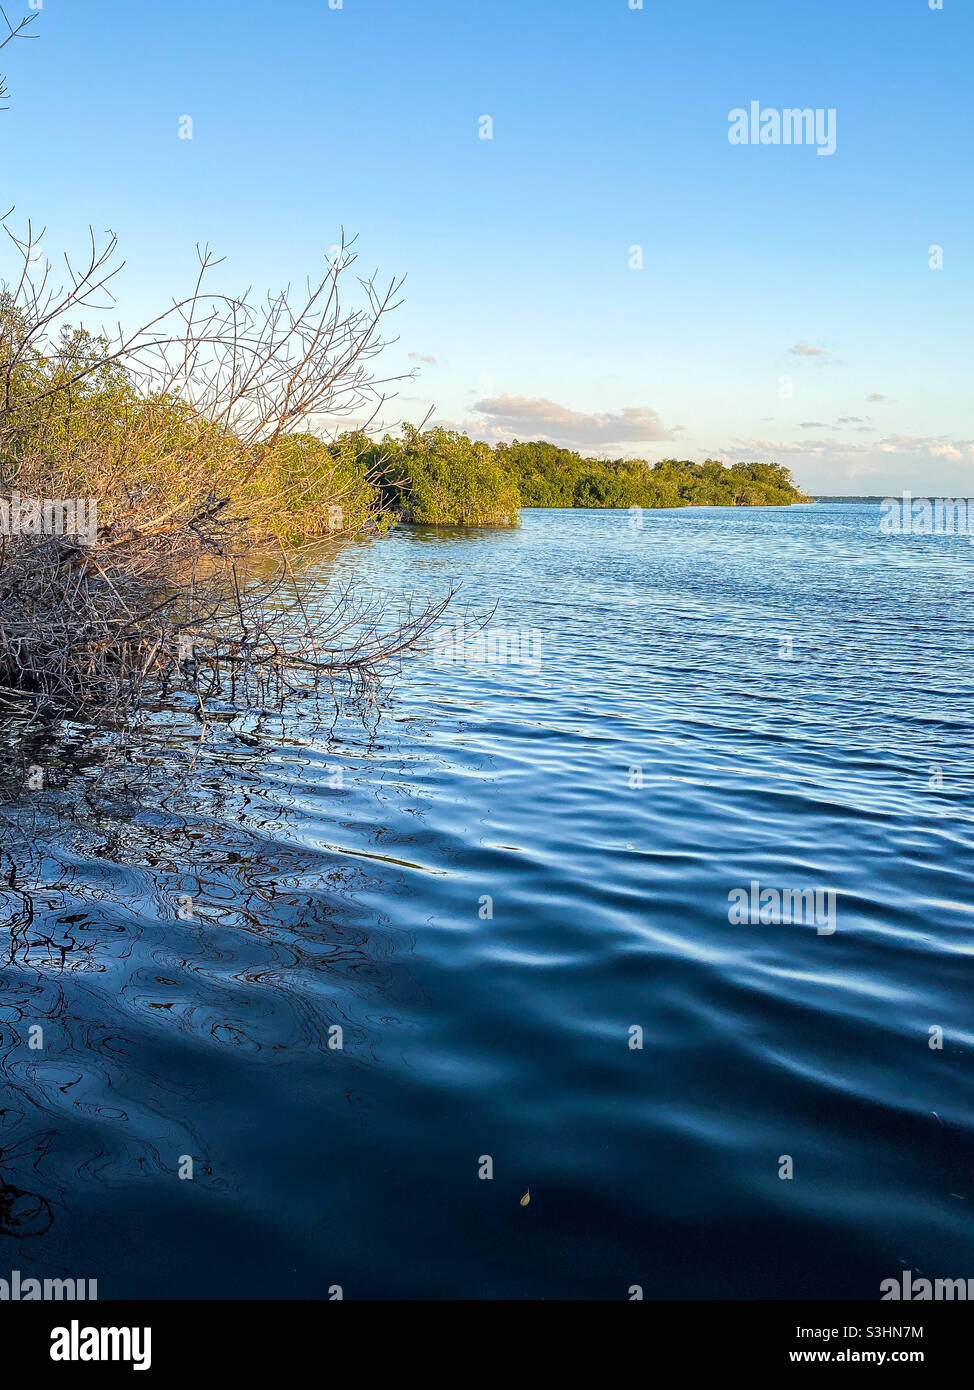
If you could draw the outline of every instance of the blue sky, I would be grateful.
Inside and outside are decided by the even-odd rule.
[[[359,269],[408,276],[387,370],[419,369],[385,419],[433,417],[484,438],[543,437],[607,456],[779,459],[813,492],[974,492],[974,411],[970,392],[972,255],[972,6],[960,0],[819,0],[813,5],[764,0],[604,0],[360,0],[293,0],[285,7],[249,0],[169,0],[159,6],[44,0],[29,40],[7,46],[0,58],[12,95],[0,120],[2,201],[47,227],[45,250],[78,247],[89,223],[117,231],[128,264],[118,285],[119,315],[133,322],[188,286],[200,240],[228,258],[220,273],[225,288],[275,288],[318,271],[341,226],[358,233]],[[763,108],[835,109],[836,153],[822,156],[813,145],[731,145],[728,114],[757,100]],[[178,139],[179,119],[192,116],[193,139]],[[493,139],[478,138],[482,115],[493,118]],[[943,269],[930,269],[930,246],[942,246]]]

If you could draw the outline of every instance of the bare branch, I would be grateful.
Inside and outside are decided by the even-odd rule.
[[[34,13],[21,19],[16,26],[12,24],[4,10],[0,6],[0,15],[8,31],[5,37],[0,37],[0,50],[16,38],[29,37],[36,37],[25,32],[30,24],[37,18],[38,14]],[[6,98],[9,94],[4,77],[0,75],[0,100]],[[1,109],[9,109],[5,107]]]

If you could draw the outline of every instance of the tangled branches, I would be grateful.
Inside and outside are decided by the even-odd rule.
[[[0,708],[22,711],[26,704],[37,721],[60,715],[95,723],[107,713],[120,722],[148,703],[157,707],[179,691],[190,695],[203,720],[215,700],[239,708],[284,710],[297,696],[326,686],[334,692],[337,677],[360,689],[376,682],[382,671],[408,651],[422,646],[425,633],[437,622],[452,596],[392,614],[348,582],[337,590],[300,579],[283,550],[270,576],[242,575],[235,562],[213,552],[226,538],[216,516],[201,513],[197,520],[201,546],[188,557],[185,532],[152,534],[133,528],[127,537],[88,546],[71,537],[3,539],[0,549]]]
[[[346,590],[322,611],[321,592],[299,582],[281,537],[359,535],[383,523],[380,493],[358,457],[307,432],[311,423],[378,411],[388,397],[369,364],[384,345],[383,320],[398,302],[399,280],[380,290],[373,279],[358,281],[365,303],[347,309],[340,285],[354,258],[344,237],[325,274],[295,297],[288,289],[260,300],[210,293],[206,281],[218,262],[203,250],[193,291],[133,333],[68,326],[73,313],[107,306],[118,270],[114,235],[101,242],[92,234],[82,263],[65,258],[68,273],[60,282],[38,250],[43,233],[15,233],[7,215],[2,222],[17,267],[0,292],[0,469],[5,485],[33,494],[34,524],[0,528],[0,708],[28,704],[45,717],[59,711],[84,719],[109,710],[116,719],[178,690],[191,692],[201,712],[215,699],[283,707],[289,698],[341,675],[360,684],[416,644],[444,610],[445,601],[389,617],[368,597]],[[84,538],[67,527],[43,527],[37,519],[53,499],[73,498],[98,518]],[[252,570],[256,555],[273,559],[260,575]],[[15,508],[0,499],[0,521]]]

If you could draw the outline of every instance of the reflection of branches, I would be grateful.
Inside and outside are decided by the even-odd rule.
[[[330,1026],[343,1027],[349,1075],[368,1065],[374,1043],[371,1012],[376,993],[381,993],[388,932],[373,942],[358,907],[358,892],[370,880],[363,862],[308,847],[286,829],[296,814],[274,782],[253,772],[261,760],[224,743],[173,811],[166,808],[172,762],[178,760],[178,742],[170,723],[168,760],[160,722],[156,747],[134,749],[150,778],[130,783],[131,764],[113,764],[78,736],[31,740],[28,755],[56,769],[50,787],[21,801],[0,829],[0,923],[12,906],[19,919],[18,940],[4,946],[0,963],[0,1079],[5,1097],[0,1125],[0,1234],[39,1235],[68,1208],[75,1214],[98,1184],[142,1191],[145,1175],[172,1172],[172,1153],[198,1155],[197,1172],[214,1193],[234,1185],[234,1171],[224,1162],[216,1179],[210,1161],[205,1098],[185,1068],[167,1064],[193,1047],[198,1055],[246,1056],[248,1067],[293,1067],[300,1054],[313,1062],[328,1055]],[[47,1053],[30,1051],[30,1030],[39,1024],[56,1044]],[[387,972],[396,999],[408,981],[401,968]],[[190,919],[179,917],[180,895],[189,893],[195,902]],[[37,820],[17,824],[21,808]],[[77,795],[80,774],[90,796]]]
[[[31,36],[25,35],[26,28],[37,18],[36,13],[22,18],[16,26],[12,24],[4,10],[0,6],[0,14],[8,31],[5,37],[0,37],[0,50],[15,38]],[[0,74],[0,101],[9,95],[4,77]]]

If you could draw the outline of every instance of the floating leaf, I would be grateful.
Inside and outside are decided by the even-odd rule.
[[[523,1207],[528,1205],[530,1201],[530,1190],[528,1190],[520,1200],[520,1205]]]

